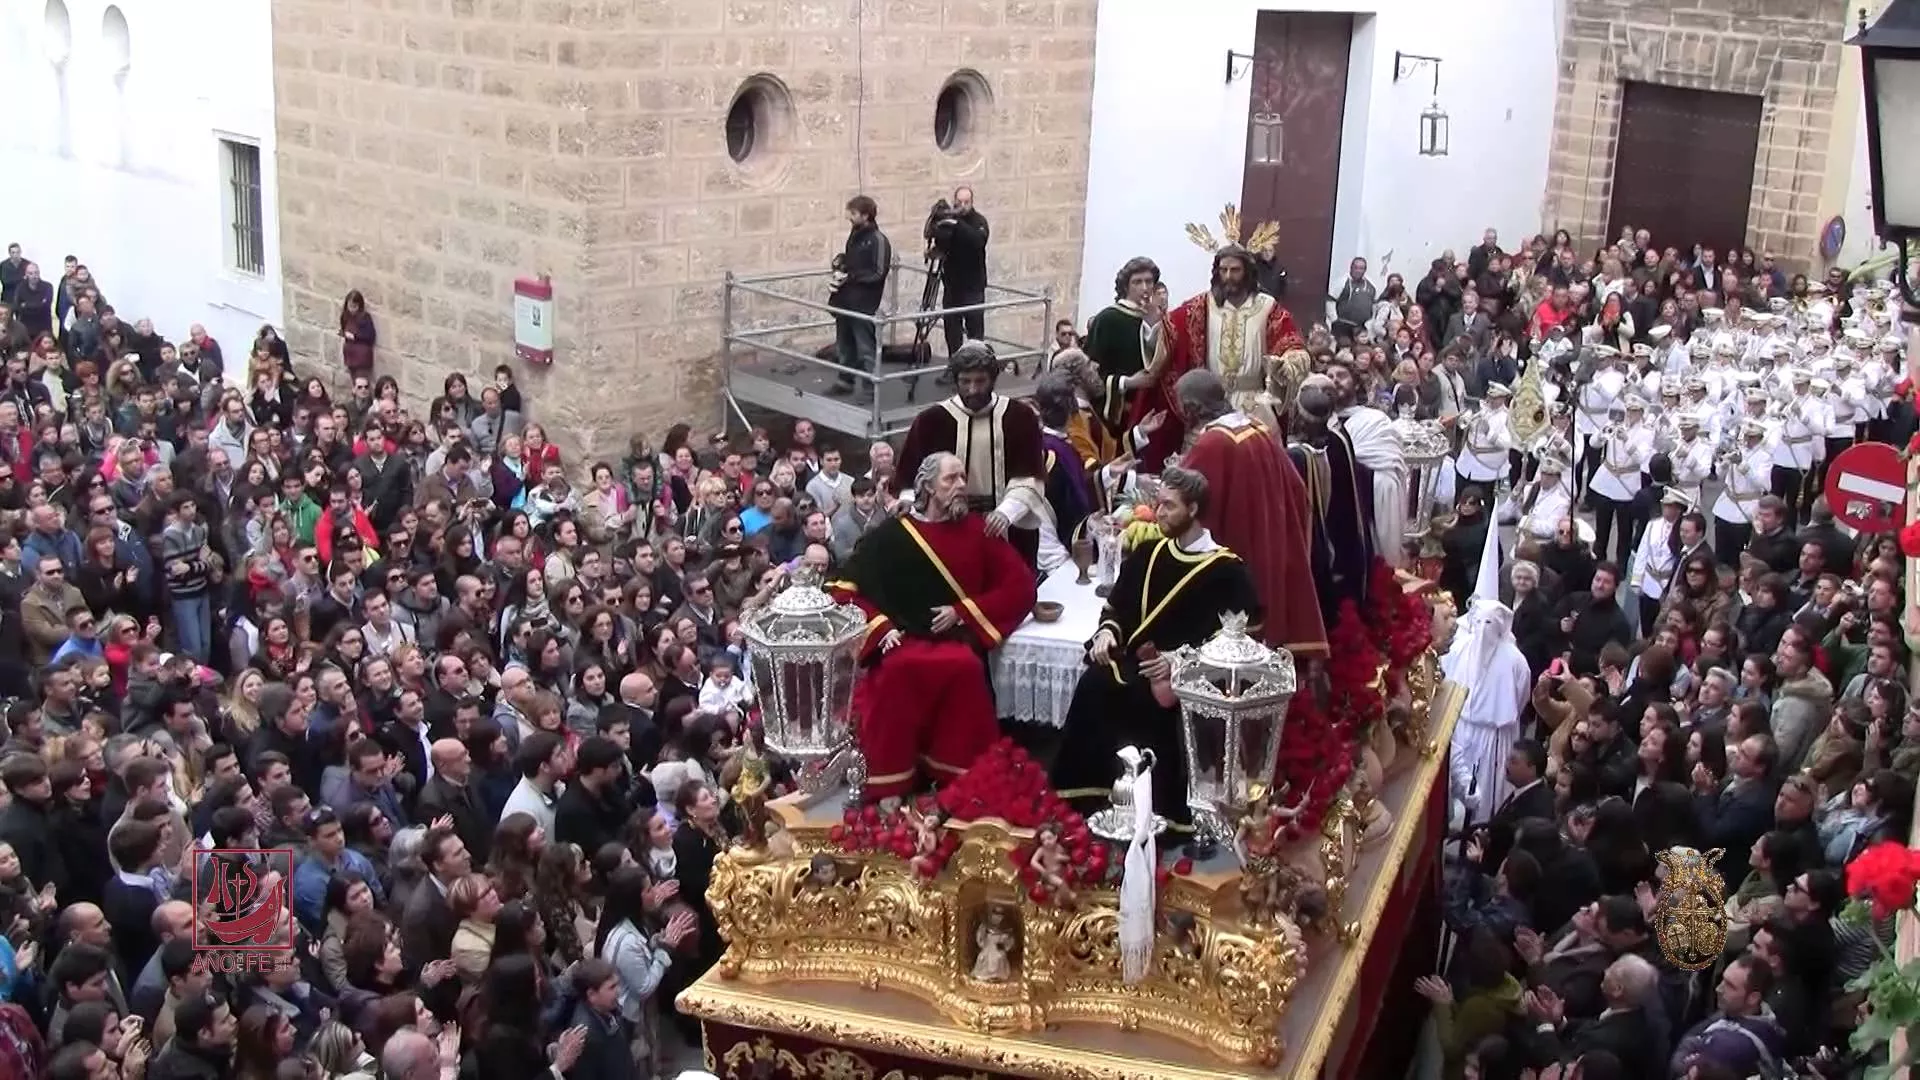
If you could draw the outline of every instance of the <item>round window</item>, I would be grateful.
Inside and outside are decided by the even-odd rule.
[[[951,155],[967,152],[985,131],[991,114],[991,93],[983,76],[973,71],[961,71],[948,78],[942,86],[935,100],[933,136],[939,149]]]
[[[735,93],[728,107],[724,122],[726,149],[731,160],[750,174],[777,168],[781,150],[786,146],[793,128],[793,104],[785,85],[771,75],[760,74],[748,78]]]

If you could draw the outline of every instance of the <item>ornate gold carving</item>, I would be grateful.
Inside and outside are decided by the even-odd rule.
[[[1129,986],[1122,977],[1115,889],[1083,890],[1075,910],[1034,904],[1021,887],[1013,856],[1025,838],[992,821],[968,824],[960,847],[944,873],[929,882],[893,856],[868,856],[855,872],[817,873],[805,826],[794,829],[799,853],[791,858],[761,858],[730,850],[716,860],[708,900],[728,947],[717,969],[721,976],[756,983],[825,980],[896,989],[926,1001],[958,1026],[981,1033],[1034,1031],[1048,1025],[1078,1021],[1134,1026],[1172,1036],[1239,1063],[1273,1063],[1281,1057],[1280,1021],[1306,962],[1298,931],[1285,919],[1272,929],[1216,922],[1208,889],[1168,888],[1162,895],[1163,911],[1173,911],[1189,897],[1198,955],[1161,948],[1146,980]],[[995,907],[1011,912],[1016,946],[1008,979],[973,978],[981,923]]]
[[[1100,1054],[1064,1047],[976,1037],[966,1032],[921,1023],[894,1021],[882,1024],[862,1014],[812,1003],[752,997],[703,982],[683,993],[679,1003],[706,1020],[734,1027],[770,1032],[823,1043],[859,1045],[875,1052],[939,1063],[931,1068],[973,1069],[1062,1080],[1140,1080],[1143,1074],[1140,1062],[1124,1054]],[[1218,1075],[1214,1070],[1156,1064],[1152,1072],[1158,1080],[1210,1080]],[[929,1076],[926,1080],[970,1080],[964,1074]],[[902,1070],[894,1070],[909,1080],[921,1080]],[[1113,1024],[1120,1026],[1117,1012]]]

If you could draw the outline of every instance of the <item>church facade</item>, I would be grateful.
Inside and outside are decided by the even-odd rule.
[[[928,205],[965,182],[993,225],[992,270],[1002,281],[1066,289],[1079,267],[1096,0],[419,0],[350,6],[334,0],[274,0],[273,45],[289,339],[301,354],[332,356],[334,314],[346,288],[361,287],[382,323],[382,352],[412,398],[434,395],[447,371],[486,372],[512,357],[512,283],[519,275],[550,274],[555,295],[556,358],[549,371],[522,374],[546,424],[571,451],[616,457],[633,431],[659,437],[674,421],[716,422],[723,275],[827,268],[846,238],[845,200],[862,191],[874,197],[900,258],[917,262]],[[996,328],[1038,342],[1048,329],[1030,312],[1025,326]],[[811,314],[790,308],[764,316],[792,322]]]

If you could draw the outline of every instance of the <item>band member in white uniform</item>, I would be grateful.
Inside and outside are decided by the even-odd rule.
[[[1645,403],[1636,398],[1627,398],[1623,410],[1623,420],[1611,423],[1602,432],[1598,452],[1600,461],[1589,488],[1595,523],[1595,557],[1604,559],[1610,538],[1614,539],[1616,565],[1625,566],[1635,544],[1635,516],[1632,504],[1635,495],[1643,485],[1643,476],[1652,453],[1652,431],[1645,421]]]
[[[1560,522],[1574,516],[1570,480],[1565,476],[1570,469],[1565,462],[1551,453],[1541,457],[1535,478],[1523,486],[1516,499],[1516,505],[1520,512],[1517,530],[1520,536],[1533,538],[1543,545],[1553,543]]]
[[[1584,461],[1581,467],[1581,487],[1583,496],[1590,493],[1593,478],[1599,468],[1602,432],[1607,429],[1611,412],[1625,385],[1626,377],[1616,366],[1617,348],[1598,344],[1586,350],[1596,366],[1592,374],[1579,388],[1574,399],[1576,444]]]
[[[1716,464],[1724,488],[1712,507],[1715,533],[1713,544],[1719,564],[1738,568],[1740,556],[1752,535],[1754,518],[1759,500],[1771,491],[1772,456],[1766,447],[1766,430],[1759,422],[1749,420],[1738,429],[1741,445],[1725,453]]]
[[[1647,524],[1634,551],[1627,578],[1638,599],[1639,633],[1644,637],[1651,637],[1662,598],[1678,564],[1681,544],[1678,528],[1679,519],[1691,506],[1684,495],[1670,487],[1662,494],[1660,514]]]
[[[1687,498],[1690,505],[1698,505],[1702,496],[1702,488],[1713,469],[1713,445],[1701,434],[1698,416],[1682,411],[1676,418],[1678,438],[1670,454],[1673,470],[1673,487]]]
[[[1822,411],[1811,395],[1811,374],[1803,370],[1794,370],[1788,377],[1793,388],[1791,397],[1781,410],[1781,426],[1772,477],[1771,491],[1787,504],[1788,528],[1797,529],[1810,506],[1814,472],[1824,445],[1816,446],[1824,431]]]
[[[1511,467],[1510,454],[1514,444],[1511,430],[1509,406],[1512,391],[1502,383],[1492,382],[1486,387],[1484,406],[1466,425],[1462,446],[1456,457],[1455,465],[1463,487],[1467,483],[1485,484],[1490,492],[1496,488],[1500,480],[1508,475]]]

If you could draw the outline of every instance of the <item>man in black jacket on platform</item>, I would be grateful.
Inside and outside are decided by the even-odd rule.
[[[827,302],[836,309],[872,316],[881,305],[892,259],[890,242],[877,226],[877,204],[867,195],[857,195],[845,204],[850,230],[843,253],[835,258],[831,293]],[[871,398],[872,384],[857,385],[852,372],[875,373],[878,365],[878,326],[868,319],[836,314],[836,361],[844,370],[830,391],[838,397],[856,393],[861,400]]]
[[[927,240],[943,257],[943,307],[949,309],[984,303],[987,280],[986,249],[990,233],[989,221],[975,209],[973,189],[963,186],[954,190],[952,203],[944,210],[937,204],[925,230]],[[945,315],[944,330],[948,356],[953,355],[967,340],[984,340],[984,310]]]

